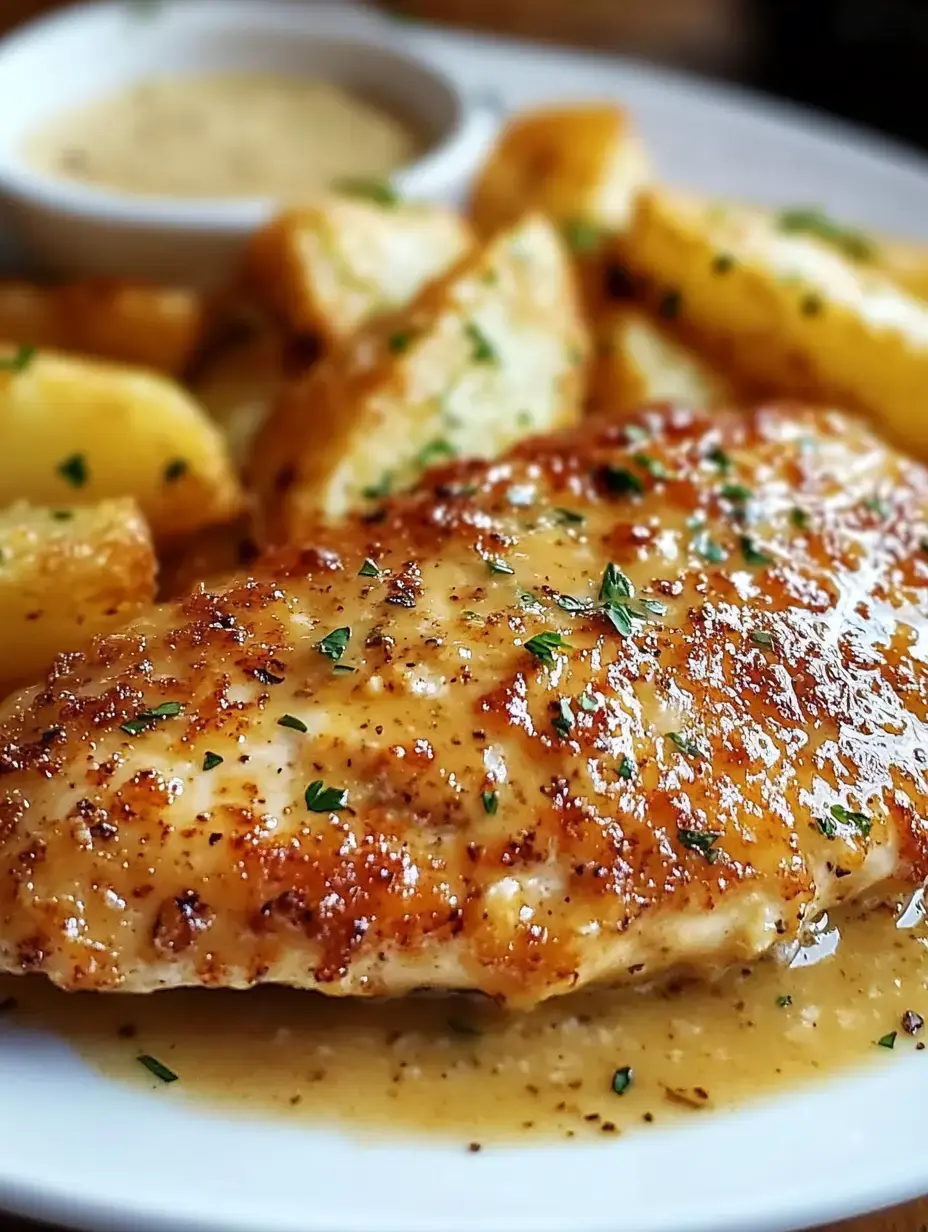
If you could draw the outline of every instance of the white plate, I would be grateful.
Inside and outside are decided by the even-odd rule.
[[[398,1141],[361,1142],[331,1129],[293,1129],[272,1121],[228,1118],[187,1103],[176,1086],[141,1095],[99,1078],[59,1041],[0,1025],[0,1202],[21,1213],[93,1228],[169,1232],[566,1232],[786,1232],[906,1199],[928,1190],[928,1154],[924,1146],[924,1112],[928,1102],[928,1056],[877,1056],[866,1070],[733,1113],[709,1117],[599,1145],[490,1148],[475,1156],[454,1146]],[[500,41],[454,38],[410,26],[407,39],[456,74],[467,89],[493,90],[511,107],[546,99],[603,96],[624,100],[635,110],[666,175],[708,189],[778,202],[818,202],[849,220],[914,235],[928,233],[928,164],[883,141],[793,110],[622,61],[531,49]]]

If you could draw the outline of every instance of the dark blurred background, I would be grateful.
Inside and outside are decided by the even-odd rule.
[[[625,52],[738,81],[842,115],[928,150],[928,0],[380,0],[381,6],[408,15],[482,29]],[[0,0],[0,32],[40,11],[56,7],[55,0]],[[263,0],[241,0],[258,5]]]

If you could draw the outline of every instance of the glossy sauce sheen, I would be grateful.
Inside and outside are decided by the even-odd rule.
[[[424,142],[413,126],[375,104],[329,83],[281,76],[242,74],[157,78],[142,82],[115,96],[72,109],[40,128],[27,142],[25,153],[36,168],[73,180],[142,195],[214,198],[260,197],[293,202],[312,198],[342,178],[384,178],[419,154]]]
[[[410,997],[384,1003],[330,998],[283,989],[164,993],[150,998],[63,994],[38,979],[0,981],[0,1005],[8,994],[16,1000],[0,1017],[0,1030],[27,1025],[49,1029],[73,1043],[82,1055],[107,1075],[168,1102],[193,1099],[235,1114],[282,1117],[289,1121],[342,1125],[353,1132],[440,1132],[464,1147],[536,1136],[586,1140],[665,1125],[670,1119],[696,1117],[803,1082],[825,1078],[852,1064],[873,1069],[923,1051],[921,1018],[928,1014],[928,937],[921,912],[892,906],[861,914],[844,907],[821,921],[813,941],[798,953],[791,968],[773,960],[734,970],[712,985],[680,981],[662,989],[587,992],[547,1003],[531,1013],[507,1013],[485,1000],[461,997]],[[167,1085],[139,1062],[140,1055],[152,1056],[179,1076]],[[614,1074],[628,1066],[631,1073],[622,1094],[613,1091]]]
[[[156,610],[85,652],[63,656],[43,684],[9,701],[0,730],[0,963],[13,972],[43,972],[67,988],[137,991],[188,983],[216,987],[282,982],[337,995],[391,995],[423,988],[479,991],[523,1009],[591,983],[664,980],[683,970],[706,974],[800,944],[823,908],[925,877],[928,674],[926,635],[928,477],[922,468],[887,449],[856,421],[787,405],[712,418],[671,409],[525,443],[501,461],[450,465],[416,492],[339,526],[314,528],[304,548],[269,558],[249,577]],[[337,656],[323,646],[337,628],[351,629]],[[625,600],[602,598],[607,576]]]

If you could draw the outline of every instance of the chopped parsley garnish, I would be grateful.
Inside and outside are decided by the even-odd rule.
[[[69,521],[73,519],[74,513],[72,510],[62,509],[53,510],[51,515],[54,520],[59,521]]]
[[[21,345],[12,355],[0,357],[0,372],[6,372],[17,373],[25,371],[31,364],[37,353],[37,348],[33,345]]]
[[[817,818],[816,823],[819,830],[824,836],[830,840],[835,839],[837,832],[837,827],[834,820],[829,817],[824,818]]]
[[[727,553],[721,546],[707,534],[702,534],[693,541],[693,546],[696,553],[709,563],[722,563],[727,557]]]
[[[687,849],[703,855],[709,864],[714,864],[718,859],[720,852],[714,845],[722,836],[720,832],[702,831],[682,828],[678,828],[678,837],[682,846]]]
[[[610,561],[606,567],[602,578],[599,593],[599,600],[604,603],[611,603],[620,602],[633,596],[634,588],[630,580],[619,567]]]
[[[325,787],[324,782],[320,779],[312,782],[305,791],[305,801],[307,810],[318,813],[335,812],[340,811],[346,807],[348,798],[348,788]]]
[[[679,317],[682,306],[682,296],[679,290],[669,288],[661,297],[657,307],[657,315],[666,320],[674,320]]]
[[[628,469],[606,464],[598,469],[597,474],[607,491],[613,495],[624,496],[644,494],[645,489],[641,478]]]
[[[575,720],[569,699],[563,698],[559,700],[557,713],[552,721],[552,725],[557,733],[563,738],[567,739],[574,726]]]
[[[893,1049],[896,1041],[897,1035],[897,1031],[891,1031],[880,1038],[876,1042],[878,1046],[891,1050]]]
[[[279,726],[287,728],[303,733],[308,731],[307,725],[301,720],[294,715],[286,714],[277,720]]]
[[[781,1008],[786,1008],[792,1004],[792,997],[788,994],[781,994],[776,999],[777,1006]]]
[[[712,264],[712,269],[714,273],[721,275],[728,273],[734,267],[735,259],[730,253],[724,252],[719,252],[714,258]]]
[[[773,639],[770,632],[763,630],[753,630],[751,633],[751,639],[754,644],[761,647],[772,648],[773,644]]]
[[[359,670],[354,666],[343,664],[335,664],[333,670],[337,674],[351,674]]]
[[[668,733],[668,737],[678,749],[682,753],[687,757],[692,758],[701,758],[703,755],[702,751],[696,742],[690,738],[686,737],[680,732],[673,731]]]
[[[554,601],[564,610],[572,614],[590,613],[594,610],[594,606],[591,600],[585,599],[578,599],[573,596],[565,594],[557,594]]]
[[[165,483],[174,483],[183,477],[189,471],[189,464],[185,459],[179,458],[175,458],[166,464],[163,475]]]
[[[737,504],[743,504],[751,499],[752,493],[750,489],[742,484],[734,483],[725,483],[720,490],[722,497],[731,502]]]
[[[363,489],[362,494],[366,499],[376,500],[385,498],[389,495],[392,489],[393,477],[390,472],[384,472],[376,484],[368,485]]]
[[[565,240],[573,252],[578,255],[586,254],[594,251],[599,245],[603,236],[601,228],[594,223],[582,218],[575,218],[563,223],[563,233]]]
[[[595,712],[599,708],[599,704],[596,698],[584,691],[578,698],[578,702],[582,710],[589,713]]]
[[[553,512],[558,522],[565,525],[582,524],[585,522],[585,515],[565,507],[555,507]]]
[[[777,217],[780,230],[786,233],[811,235],[836,248],[851,260],[863,262],[872,260],[875,255],[875,247],[870,239],[858,231],[838,223],[818,207],[802,206],[785,210]]]
[[[395,188],[388,182],[381,180],[349,177],[337,180],[333,187],[340,194],[370,201],[385,208],[394,208],[399,204],[400,198]]]
[[[658,459],[653,458],[649,455],[642,453],[637,453],[634,457],[634,461],[643,469],[655,479],[660,480],[667,480],[673,478],[672,474],[666,466]]]
[[[830,812],[835,821],[854,826],[863,837],[869,835],[873,823],[871,818],[863,812],[848,810],[839,804],[831,807]]]
[[[482,791],[482,801],[484,812],[488,815],[492,816],[496,814],[498,810],[499,798],[498,792],[494,790]]]
[[[419,452],[416,460],[419,466],[424,469],[443,459],[454,459],[457,455],[457,451],[451,443],[442,438],[437,438],[424,446]]]
[[[625,754],[622,754],[617,765],[617,774],[619,778],[628,781],[633,780],[635,775],[635,766],[631,759]]]
[[[633,1072],[632,1067],[628,1066],[618,1068],[614,1071],[611,1084],[613,1092],[617,1095],[624,1095],[632,1083],[633,1079]]]
[[[78,488],[85,485],[89,476],[89,472],[85,455],[77,452],[64,460],[57,468],[59,474],[71,485]]]
[[[381,571],[375,562],[369,558],[366,558],[363,563],[358,572],[358,576],[369,577],[380,577]]]
[[[206,751],[204,758],[202,768],[205,771],[210,771],[224,762],[223,757],[211,751]]]
[[[405,352],[413,341],[414,335],[412,331],[400,331],[390,335],[388,339],[388,347],[393,354],[401,354]]]
[[[332,631],[316,645],[320,653],[335,661],[339,660],[344,653],[350,639],[351,631],[350,627],[341,627]]]
[[[747,535],[741,535],[739,541],[742,555],[746,563],[753,566],[762,566],[774,563],[773,558],[758,548],[752,537]]]
[[[663,615],[666,610],[665,605],[658,600],[634,598],[634,588],[630,580],[617,565],[611,562],[606,566],[600,586],[599,597],[602,612],[620,635],[629,636],[634,630],[633,619],[648,620],[653,615]]]
[[[888,509],[885,501],[878,497],[873,496],[865,499],[863,503],[865,508],[881,517],[886,517],[888,514]]]
[[[489,571],[494,574],[514,575],[515,571],[511,565],[506,561],[498,557],[491,557],[486,560]]]
[[[797,506],[791,509],[790,514],[790,521],[793,526],[798,529],[805,529],[809,523],[809,516],[806,511]]]
[[[524,643],[524,648],[536,659],[547,666],[554,666],[555,662],[553,651],[559,648],[571,649],[569,645],[559,632],[546,631],[534,636]]]
[[[823,301],[819,295],[811,293],[803,297],[800,307],[803,314],[807,316],[816,316],[820,314],[823,308]]]
[[[497,351],[476,322],[470,321],[465,324],[465,332],[472,345],[472,357],[475,363],[492,363],[497,361],[499,357]]]
[[[639,424],[627,424],[624,429],[624,434],[626,441],[630,444],[640,444],[650,439],[650,436],[647,430]]]
[[[720,472],[725,473],[729,471],[732,465],[730,456],[726,453],[719,446],[715,446],[705,454],[705,459],[717,467]]]
[[[161,720],[179,716],[182,710],[181,703],[171,701],[162,703],[155,707],[141,710],[134,718],[127,720],[120,725],[120,729],[130,735],[135,736],[154,726]]]
[[[140,1054],[137,1058],[138,1062],[154,1076],[165,1084],[172,1083],[178,1080],[178,1075],[164,1064],[151,1055],[145,1054]]]

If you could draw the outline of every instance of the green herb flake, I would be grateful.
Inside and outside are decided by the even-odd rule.
[[[662,295],[657,306],[657,315],[665,320],[675,320],[679,318],[682,307],[682,295],[678,289],[668,289]]]
[[[611,1086],[613,1092],[619,1096],[624,1095],[631,1085],[633,1080],[633,1069],[629,1066],[624,1066],[615,1070],[612,1077]]]
[[[626,468],[616,467],[608,464],[598,468],[596,475],[610,495],[622,496],[641,495],[645,490],[644,484],[639,476]]]
[[[873,242],[861,232],[843,225],[832,219],[820,208],[808,206],[799,206],[782,211],[778,217],[779,229],[785,233],[811,235],[836,248],[844,255],[854,261],[867,262],[874,259],[876,252]]]
[[[753,566],[764,566],[774,564],[773,558],[758,548],[752,537],[748,535],[742,535],[739,539],[742,556],[747,564]]]
[[[496,350],[490,341],[475,321],[468,321],[465,325],[465,333],[472,345],[472,357],[475,363],[493,363],[498,361],[499,357]]]
[[[603,238],[603,231],[599,226],[588,220],[581,218],[575,218],[564,223],[562,229],[565,241],[576,255],[584,255],[595,251],[599,246]]]
[[[554,666],[556,661],[553,652],[556,649],[570,649],[569,645],[559,632],[546,631],[534,636],[524,643],[524,648],[535,658],[546,666]]]
[[[208,750],[205,754],[202,767],[203,771],[210,771],[222,764],[224,760],[222,756]]]
[[[789,517],[791,525],[797,529],[803,530],[807,528],[809,524],[809,516],[806,511],[797,506],[791,509]]]
[[[633,460],[653,478],[657,480],[668,480],[673,478],[672,472],[658,459],[653,458],[645,453],[636,453]]]
[[[780,1008],[785,1008],[792,1005],[792,997],[788,994],[781,994],[776,999],[776,1005]]]
[[[298,717],[288,714],[284,714],[277,722],[279,726],[291,729],[301,733],[306,733],[308,729],[307,725]]]
[[[863,503],[865,508],[869,511],[874,513],[878,516],[883,518],[887,517],[889,511],[886,502],[880,498],[873,496],[865,499]]]
[[[564,739],[568,738],[575,724],[575,720],[569,699],[563,698],[558,701],[557,713],[552,721],[552,725],[557,733]]]
[[[862,812],[849,810],[840,805],[831,806],[830,812],[833,820],[855,827],[860,834],[865,837],[871,832],[873,821],[868,815]]]
[[[564,525],[579,525],[584,523],[586,519],[584,515],[576,511],[563,507],[556,507],[553,511],[555,517],[558,523]]]
[[[388,347],[391,353],[398,355],[403,353],[408,349],[412,342],[414,337],[412,331],[399,331],[390,335],[388,339]]]
[[[498,557],[491,557],[486,560],[487,566],[491,574],[514,575],[515,571],[511,565],[506,561]]]
[[[599,703],[595,697],[585,691],[578,697],[578,703],[583,711],[590,713],[596,712],[599,708]]]
[[[722,836],[720,832],[700,831],[678,827],[678,839],[683,847],[702,855],[709,864],[714,864],[718,859],[720,852],[714,845]]]
[[[384,472],[376,484],[368,485],[361,491],[365,499],[374,500],[382,499],[390,495],[392,489],[393,477],[390,472]]]
[[[343,195],[365,200],[386,208],[395,208],[400,202],[400,197],[395,188],[387,181],[375,179],[346,177],[336,181],[333,186],[335,191]]]
[[[85,455],[77,452],[65,459],[57,468],[58,473],[70,484],[76,488],[82,487],[88,482],[89,472]]]
[[[726,561],[727,554],[723,547],[714,540],[707,534],[702,534],[693,541],[693,547],[697,554],[709,563],[717,564]]]
[[[723,498],[735,504],[742,505],[748,502],[752,498],[752,493],[750,489],[742,484],[734,483],[726,483],[720,488],[720,493]]]
[[[772,648],[773,644],[773,639],[770,632],[763,630],[753,630],[751,633],[751,641],[757,646],[767,648]]]
[[[668,737],[674,744],[682,754],[689,758],[697,759],[703,756],[702,751],[696,742],[690,738],[684,736],[681,732],[668,732]]]
[[[706,460],[715,466],[721,473],[726,473],[731,469],[732,463],[730,456],[718,446],[715,446],[705,454]]]
[[[818,829],[827,839],[832,840],[837,836],[837,826],[832,818],[827,817],[825,818],[816,818],[816,824]]]
[[[626,754],[622,754],[617,765],[617,774],[620,779],[627,781],[632,781],[635,776],[635,766],[632,760]]]
[[[344,653],[350,639],[351,633],[350,627],[340,627],[327,634],[317,645],[317,651],[335,661],[339,660]]]
[[[808,317],[821,315],[824,305],[822,298],[818,295],[813,293],[809,293],[802,298],[800,305],[801,312]]]
[[[721,252],[715,255],[712,264],[712,269],[715,274],[720,275],[724,275],[731,271],[735,264],[735,258],[729,253],[725,252]]]
[[[497,791],[493,790],[487,790],[482,792],[482,801],[484,812],[491,817],[497,814],[499,802],[499,796]]]
[[[161,720],[176,717],[182,713],[182,707],[180,703],[171,701],[160,704],[158,706],[140,711],[134,718],[127,720],[120,725],[120,730],[132,736],[136,736],[154,726]]]
[[[417,463],[421,468],[426,469],[440,461],[454,459],[457,455],[457,450],[450,442],[442,438],[437,438],[424,446],[419,452],[416,459]]]
[[[333,670],[335,674],[353,674],[358,670],[356,667],[340,663],[334,665]]]
[[[18,347],[12,355],[0,357],[0,372],[19,373],[24,371],[30,366],[37,354],[37,348],[33,345],[24,345]]]
[[[573,596],[565,594],[557,594],[554,599],[558,606],[572,615],[589,614],[594,611],[594,605],[592,601],[588,599],[579,599]]]
[[[629,445],[641,444],[651,439],[649,432],[645,428],[638,424],[627,424],[623,430],[626,441]]]
[[[897,1032],[895,1030],[886,1034],[876,1041],[877,1046],[891,1050],[894,1049],[897,1036]]]
[[[189,464],[185,459],[179,458],[175,458],[168,462],[165,467],[163,474],[164,482],[170,484],[178,481],[189,471]]]
[[[52,510],[51,517],[52,515],[53,520],[61,522],[73,520],[74,516],[73,510],[63,509]]]
[[[153,1056],[146,1054],[140,1054],[137,1058],[138,1062],[155,1077],[159,1079],[162,1083],[168,1084],[177,1081],[179,1076],[173,1071]]]
[[[616,564],[609,562],[604,571],[599,590],[599,600],[604,603],[615,603],[630,598],[634,595],[634,588],[630,580]]]
[[[363,563],[358,572],[358,576],[379,578],[381,575],[381,571],[375,562],[369,558],[366,558]]]
[[[348,788],[326,787],[321,779],[312,782],[307,788],[304,796],[307,809],[312,812],[319,813],[337,812],[342,810],[347,806],[348,794]]]

